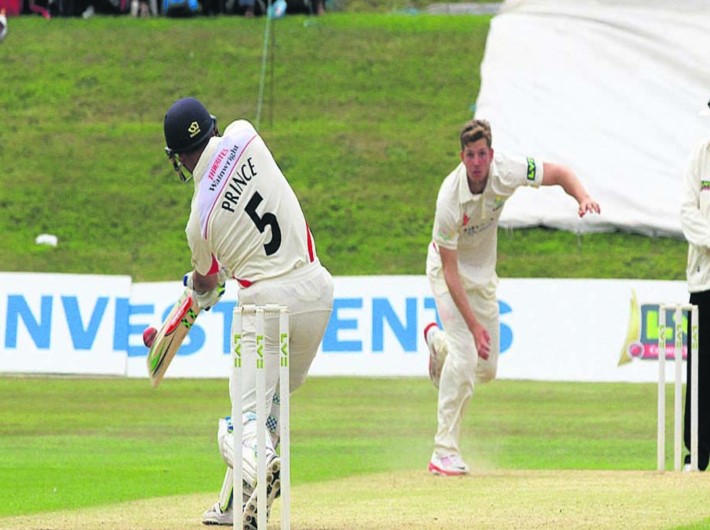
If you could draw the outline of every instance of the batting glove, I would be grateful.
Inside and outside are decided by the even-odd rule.
[[[208,311],[219,302],[220,298],[224,295],[226,288],[226,281],[229,276],[225,269],[221,268],[218,274],[218,285],[210,291],[203,293],[195,292],[193,280],[193,273],[192,271],[184,275],[183,280],[183,285],[191,289],[195,295],[198,306],[206,311]]]

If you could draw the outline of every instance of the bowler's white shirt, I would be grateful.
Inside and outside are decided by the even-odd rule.
[[[438,246],[457,251],[459,272],[464,288],[468,289],[489,284],[496,276],[497,242],[497,227],[505,202],[519,186],[540,186],[543,178],[543,161],[533,157],[511,157],[496,153],[490,167],[488,180],[484,192],[473,195],[468,186],[466,169],[463,163],[447,176],[441,185],[437,200],[435,217],[432,234],[432,242],[429,246],[427,261],[427,275],[436,281],[437,289],[446,289],[443,274]]]

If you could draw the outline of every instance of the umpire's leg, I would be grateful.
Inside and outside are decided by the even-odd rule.
[[[688,358],[686,364],[686,393],[684,417],[684,441],[686,448],[690,449],[690,406],[691,386],[691,369],[690,355],[698,355],[698,424],[699,470],[706,470],[710,454],[710,291],[695,293],[690,294],[690,303],[698,306],[699,320],[698,352],[690,352],[691,348],[688,348]],[[691,338],[689,316],[688,320],[687,337]],[[690,456],[686,456],[686,463],[690,462]]]

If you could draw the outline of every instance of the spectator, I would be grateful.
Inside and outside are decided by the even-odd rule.
[[[324,0],[286,0],[286,12],[290,14],[299,13],[304,13],[314,15],[321,15],[325,13],[325,4]],[[267,6],[265,0],[238,0],[239,7],[238,12],[249,18],[262,15],[267,12]],[[271,2],[274,4],[275,0]]]
[[[49,8],[49,2],[44,6],[36,4],[36,0],[28,0],[28,8],[29,12],[41,15],[47,20],[51,19],[51,14]]]
[[[7,34],[7,24],[6,11],[3,7],[3,9],[0,9],[0,42],[2,42],[5,38]]]
[[[121,15],[131,13],[131,0],[87,0],[82,14],[82,18],[89,18],[97,13],[112,15]],[[148,11],[148,7],[146,3],[146,12]]]
[[[151,11],[148,3],[144,0],[131,0],[130,8],[130,12],[131,16],[138,17],[147,17],[151,15]]]
[[[250,18],[254,17],[257,13],[262,15],[265,11],[264,3],[260,0],[239,0],[239,8],[242,13],[244,17]]]

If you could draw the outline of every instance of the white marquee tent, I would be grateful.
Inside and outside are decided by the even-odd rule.
[[[602,215],[578,219],[574,201],[557,188],[521,189],[507,202],[500,224],[505,227],[544,226],[579,232],[621,229],[644,234],[682,237],[679,218],[681,185],[691,149],[710,134],[710,116],[702,115],[710,96],[710,0],[596,0],[507,0],[492,21],[481,69],[481,86],[474,115],[491,121],[494,149],[522,155],[538,155],[547,160],[563,163],[573,168],[602,207]]]

